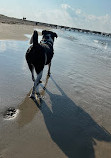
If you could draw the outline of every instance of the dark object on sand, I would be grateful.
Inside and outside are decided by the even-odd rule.
[[[31,38],[30,43],[31,44],[32,44],[29,48],[26,53],[26,60],[27,62],[32,75],[32,79],[34,82],[34,84],[32,92],[30,96],[31,98],[35,98],[35,93],[38,94],[39,94],[39,88],[38,88],[40,81],[42,77],[43,70],[45,65],[48,65],[49,67],[48,71],[48,75],[50,75],[51,60],[52,60],[54,52],[53,47],[54,40],[55,36],[57,39],[57,34],[51,31],[49,31],[43,30],[42,33],[43,36],[41,41],[40,42],[39,44],[38,41],[38,32],[36,31],[35,30]],[[37,74],[37,78],[35,80],[34,75],[34,67]]]

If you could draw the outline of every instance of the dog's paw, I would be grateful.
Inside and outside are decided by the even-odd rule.
[[[35,95],[31,93],[29,96],[30,98],[35,99]]]
[[[32,76],[32,81],[35,82],[35,79],[33,75]]]
[[[49,71],[47,75],[50,77],[51,75],[51,73]]]
[[[32,81],[35,82],[35,78],[32,78]]]
[[[40,83],[42,83],[41,79],[39,82]]]
[[[39,92],[36,92],[37,97],[40,98],[41,98],[41,96]]]

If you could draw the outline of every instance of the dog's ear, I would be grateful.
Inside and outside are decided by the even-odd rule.
[[[45,30],[44,30],[42,31],[42,35],[44,35],[48,32]]]
[[[58,37],[56,33],[53,33],[53,36],[57,38]]]

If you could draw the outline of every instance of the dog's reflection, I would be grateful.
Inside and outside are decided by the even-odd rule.
[[[19,127],[23,127],[24,126],[33,120],[34,117],[39,110],[41,102],[41,99],[40,98],[36,98],[36,100],[31,99],[29,96],[30,92],[29,92],[26,97],[24,101],[21,103],[19,107],[20,113],[17,121],[19,125]],[[48,83],[49,77],[47,74],[45,81],[45,84],[40,86],[42,87],[42,89],[40,93],[41,97],[44,98],[46,87]],[[36,102],[36,106],[35,104]]]

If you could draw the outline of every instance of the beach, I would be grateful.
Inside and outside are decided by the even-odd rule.
[[[49,27],[24,24],[19,24],[17,23],[13,24],[9,23],[0,23],[0,158],[56,158],[111,158],[111,52],[110,44],[111,38],[102,37],[72,33],[67,31],[54,29]],[[51,76],[47,77],[47,66],[45,67],[42,79],[42,83],[40,86],[40,90],[42,97],[40,105],[28,97],[33,86],[32,78],[25,59],[25,53],[29,46],[29,42],[31,35],[35,29],[39,31],[39,41],[42,39],[41,32],[44,28],[50,30],[57,32],[58,36],[54,43],[54,55],[51,68]],[[9,118],[4,118],[4,112],[11,107],[15,108],[16,112],[14,116]]]

